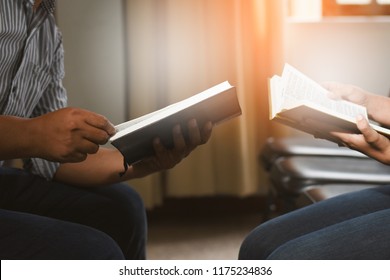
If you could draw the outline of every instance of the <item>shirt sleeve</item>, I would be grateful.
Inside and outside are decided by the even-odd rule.
[[[64,52],[62,40],[62,35],[56,27],[56,43],[52,62],[52,66],[50,69],[51,80],[43,94],[39,102],[32,113],[32,117],[39,116],[63,108],[67,106],[67,94],[62,82],[65,74],[64,67]],[[49,180],[51,180],[56,172],[60,164],[55,162],[50,162],[46,160],[38,158],[32,158],[25,162],[25,168],[34,174],[39,175]]]

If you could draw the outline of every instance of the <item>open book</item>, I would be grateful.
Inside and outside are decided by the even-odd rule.
[[[306,76],[290,65],[286,64],[283,71],[282,76],[273,76],[269,81],[269,99],[270,119],[275,120],[284,124],[313,135],[317,137],[324,138],[336,142],[323,128],[326,127],[353,133],[360,133],[356,125],[356,118],[359,114],[368,119],[366,108],[362,106],[343,100],[335,100],[328,97],[328,91],[317,83]],[[380,133],[390,137],[390,130],[370,122],[372,127]],[[324,124],[318,126],[314,124]],[[322,137],[325,135],[329,137]]]
[[[188,139],[187,122],[194,117],[197,121],[200,129],[208,120],[216,125],[241,114],[241,109],[238,100],[235,87],[232,86],[226,81],[179,102],[175,103],[164,108],[129,121],[116,126],[117,133],[110,139],[111,144],[119,150],[124,156],[126,163],[130,165],[144,158],[154,155],[154,151],[152,143],[155,137],[159,137],[164,145],[168,148],[173,148],[172,129],[176,124],[180,124],[182,132],[185,138]]]

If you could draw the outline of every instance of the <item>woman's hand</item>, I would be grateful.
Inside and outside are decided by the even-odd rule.
[[[386,137],[380,134],[371,127],[366,119],[362,116],[358,116],[356,121],[358,129],[360,130],[362,134],[356,134],[341,132],[331,132],[330,134],[338,139],[346,146],[354,150],[360,151],[368,156],[377,160],[385,164],[390,165],[390,140]]]
[[[381,124],[386,126],[390,126],[390,99],[386,96],[376,94],[372,93],[353,85],[344,84],[333,82],[326,82],[321,85],[329,91],[329,97],[335,99],[342,99],[363,106],[367,109],[367,113],[369,118]]]
[[[333,99],[341,99],[349,101],[356,104],[361,105],[367,108],[368,104],[369,106],[369,101],[372,94],[356,86],[352,85],[345,84],[333,82],[327,82],[322,84],[323,87],[329,91],[329,97]]]

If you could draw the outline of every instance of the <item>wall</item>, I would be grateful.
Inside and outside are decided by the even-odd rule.
[[[390,54],[389,50],[390,42],[390,20],[387,18],[357,18],[353,19],[349,18],[334,20],[326,20],[315,22],[301,22],[291,21],[287,22],[285,32],[286,38],[285,53],[286,55],[285,60],[319,82],[332,80],[347,83],[352,83],[371,91],[380,94],[385,95],[389,94],[390,86]]]
[[[125,121],[124,94],[125,90],[123,21],[122,0],[105,0],[58,0],[57,16],[59,26],[64,36],[66,76],[64,83],[68,91],[69,105],[86,108],[106,115],[114,123]],[[314,22],[305,22],[289,21],[286,25],[285,36],[285,60],[318,81],[333,80],[355,84],[379,94],[388,95],[390,88],[390,53],[387,48],[390,44],[390,20],[386,18],[375,18],[370,20],[358,18],[339,20],[326,20]]]
[[[125,91],[124,52],[122,5],[122,0],[58,0],[57,13],[57,20],[59,27],[63,34],[65,53],[65,64],[66,76],[64,80],[64,84],[68,91],[69,105],[88,109],[105,115],[115,124],[125,121],[124,96]]]

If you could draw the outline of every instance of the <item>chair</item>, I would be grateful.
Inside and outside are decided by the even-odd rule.
[[[390,182],[390,166],[382,164],[373,159],[369,158],[363,154],[343,147],[339,147],[335,144],[329,141],[303,137],[299,138],[269,138],[264,146],[260,156],[261,163],[268,172],[270,181],[272,186],[270,192],[270,204],[278,198],[282,198],[284,212],[297,208],[296,202],[297,198],[303,195],[309,199],[311,203],[326,199],[343,193],[376,186],[386,184]],[[273,206],[269,205],[269,212]]]
[[[355,151],[345,147],[340,147],[336,144],[326,140],[304,137],[289,137],[279,138],[269,137],[260,154],[259,159],[265,169],[266,170],[270,170],[275,161],[281,157],[285,157],[298,155],[305,156],[337,156],[346,157],[367,158],[367,156],[357,151]]]

